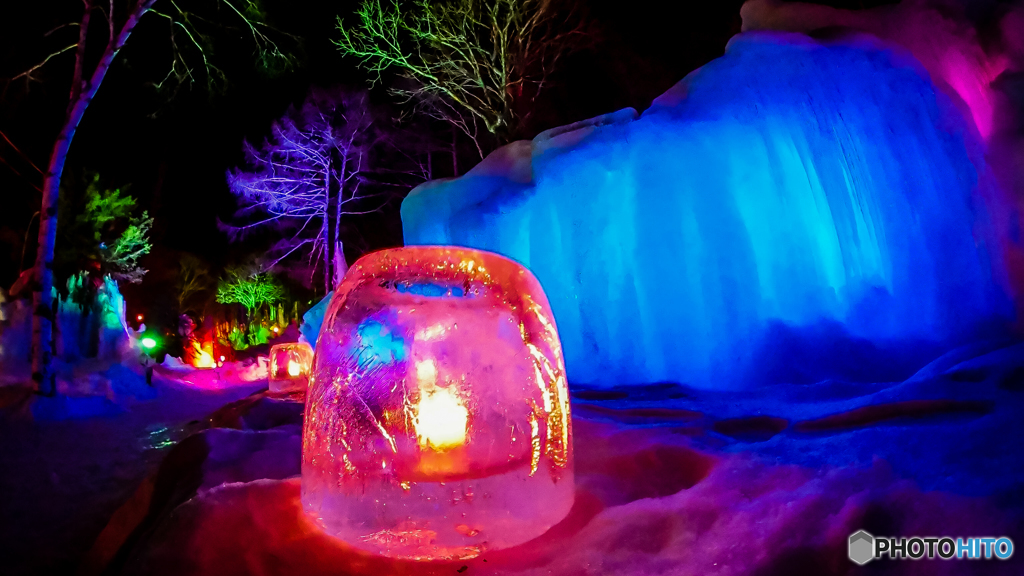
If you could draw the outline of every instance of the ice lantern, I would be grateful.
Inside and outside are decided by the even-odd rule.
[[[271,348],[269,369],[268,374],[270,392],[286,392],[296,390],[306,390],[311,363],[313,358],[313,352],[309,345],[304,343],[287,343],[275,345]]]
[[[450,247],[408,247],[365,255],[349,270],[330,303],[317,345],[303,425],[302,506],[327,532],[360,549],[391,557],[422,560],[470,558],[487,549],[509,548],[539,536],[566,516],[574,499],[569,400],[561,347],[549,305],[536,279],[520,265],[496,254]]]

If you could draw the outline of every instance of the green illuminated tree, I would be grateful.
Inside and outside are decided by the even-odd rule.
[[[217,288],[216,302],[226,304],[237,303],[242,305],[246,308],[249,321],[253,320],[255,311],[262,306],[274,304],[283,299],[284,295],[284,289],[274,276],[266,272],[248,267],[237,267],[226,270],[226,278],[222,279]]]
[[[336,43],[342,53],[359,58],[362,66],[379,78],[383,71],[393,69],[412,82],[412,87],[393,88],[392,92],[406,101],[414,100],[427,105],[429,111],[455,125],[477,143],[477,128],[480,124],[502,144],[518,135],[524,118],[519,115],[541,90],[547,77],[562,55],[581,40],[584,31],[578,19],[564,16],[552,0],[415,0],[410,2],[363,0],[356,14],[357,22],[352,26],[339,18],[340,39]]]
[[[76,217],[75,222],[88,228],[96,243],[104,242],[104,232],[121,220],[130,216],[136,205],[135,199],[128,195],[122,195],[121,189],[105,189],[101,187],[99,174],[94,173],[85,190],[85,202],[84,209]]]
[[[149,232],[154,220],[148,216],[148,212],[144,211],[141,217],[132,218],[128,226],[117,239],[108,245],[102,243],[100,247],[101,260],[103,264],[103,271],[119,282],[140,283],[147,271],[140,266],[139,259],[150,252]]]
[[[136,208],[136,200],[121,188],[109,189],[102,187],[99,174],[92,174],[87,183],[82,197],[76,200],[72,194],[62,194],[60,214],[65,223],[58,238],[54,262],[54,271],[61,283],[67,278],[83,272],[94,279],[97,286],[103,276],[110,276],[119,283],[140,283],[147,271],[140,266],[139,259],[151,250],[149,235],[153,220],[145,211],[138,217],[132,215]]]

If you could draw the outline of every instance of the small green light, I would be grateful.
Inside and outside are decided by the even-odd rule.
[[[156,340],[150,337],[146,337],[141,339],[141,344],[144,348],[148,349],[152,349],[157,345]]]

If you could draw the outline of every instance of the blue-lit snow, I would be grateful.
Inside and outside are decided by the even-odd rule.
[[[724,56],[696,71],[660,98],[637,119],[631,109],[501,148],[462,178],[423,184],[401,206],[406,244],[460,244],[502,253],[524,263],[538,277],[552,305],[564,347],[570,382],[600,385],[669,381],[709,388],[734,388],[774,382],[812,382],[828,378],[899,381],[952,345],[999,332],[999,317],[1012,314],[995,278],[1002,274],[987,248],[994,243],[980,199],[993,184],[976,132],[910,57],[862,39],[822,44],[801,35],[757,33],[734,37]]]
[[[991,340],[960,347],[934,360],[905,381],[861,383],[829,380],[813,384],[778,384],[739,391],[716,391],[674,386],[623,388],[624,399],[590,401],[586,389],[577,388],[573,406],[577,415],[640,427],[693,427],[702,431],[690,441],[711,452],[752,453],[778,464],[796,464],[816,469],[867,467],[883,459],[898,477],[912,479],[924,490],[941,490],[971,496],[994,496],[1006,505],[1024,510],[1024,493],[1020,493],[1020,479],[1024,473],[1024,454],[1012,440],[1024,432],[1019,414],[1024,405],[1024,343],[1012,340]],[[799,430],[798,423],[866,408],[916,401],[943,401],[959,408],[916,417],[908,413],[868,423],[815,431]],[[785,421],[784,428],[768,438],[734,439],[712,431],[714,422],[767,415]],[[693,410],[694,419],[630,417],[631,413],[652,407],[664,410]],[[590,413],[588,406],[605,406],[615,411]]]

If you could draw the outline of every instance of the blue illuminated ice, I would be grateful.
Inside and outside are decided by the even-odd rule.
[[[327,308],[333,295],[333,291],[329,291],[326,296],[308,310],[303,316],[303,321],[299,327],[301,337],[300,341],[307,343],[315,350],[320,331]]]
[[[673,381],[708,387],[732,387],[779,380],[797,381],[828,377],[904,378],[938,348],[977,334],[978,327],[1009,311],[993,277],[1001,266],[988,256],[989,229],[984,208],[978,201],[992,184],[976,131],[932,85],[926,73],[912,58],[861,38],[823,44],[802,35],[755,33],[734,37],[724,56],[696,71],[659,98],[639,118],[631,108],[500,148],[462,178],[427,183],[414,190],[401,206],[406,244],[458,244],[502,253],[528,266],[544,287],[559,325],[570,381],[597,384]]]

